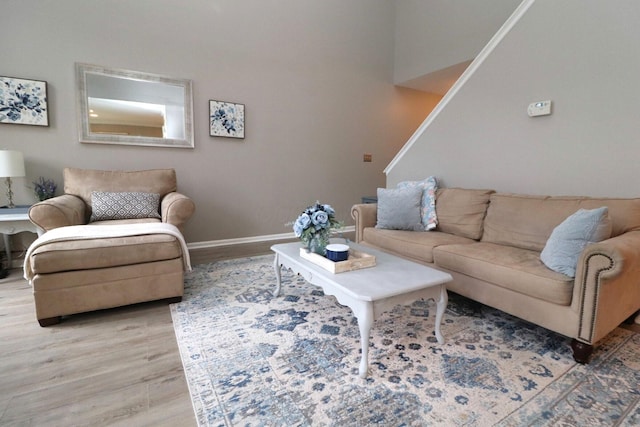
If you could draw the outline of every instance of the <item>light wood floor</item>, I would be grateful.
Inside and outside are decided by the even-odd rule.
[[[58,325],[41,329],[35,318],[31,288],[21,276],[21,270],[13,269],[9,277],[0,281],[0,426],[93,426],[110,425],[133,426],[195,426],[196,424],[169,311],[168,304],[160,302],[147,303],[121,308],[71,316]]]
[[[101,426],[105,425],[128,426],[195,426],[196,424],[168,307],[165,302],[154,302],[72,316],[64,319],[61,324],[41,329],[35,318],[31,288],[21,276],[21,269],[12,269],[9,277],[0,281],[0,426]],[[229,257],[215,251],[204,251],[191,257],[201,263]],[[235,253],[235,256],[257,255],[269,252],[268,246]],[[640,332],[640,324],[624,326]]]

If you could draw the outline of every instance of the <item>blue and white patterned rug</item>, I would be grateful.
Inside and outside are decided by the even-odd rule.
[[[200,426],[420,426],[439,425],[462,426],[596,426],[611,425],[630,426],[640,424],[640,334],[618,328],[594,352],[590,365],[578,365],[573,361],[567,338],[452,294],[441,328],[446,342],[439,346],[433,334],[435,303],[419,301],[410,306],[399,306],[376,321],[372,330],[370,357],[371,375],[365,379],[358,378],[359,330],[350,309],[290,272],[283,272],[283,296],[274,298],[275,278],[271,255],[199,265],[187,275],[183,302],[171,305],[171,313],[196,416]]]

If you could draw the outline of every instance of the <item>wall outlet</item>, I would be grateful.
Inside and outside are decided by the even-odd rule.
[[[364,154],[363,159],[364,162],[372,162],[372,154]]]

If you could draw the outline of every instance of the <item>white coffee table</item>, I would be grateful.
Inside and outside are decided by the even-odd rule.
[[[432,299],[436,301],[435,334],[440,345],[445,342],[440,330],[440,325],[448,300],[445,284],[452,280],[452,276],[447,273],[370,248],[351,243],[350,247],[376,256],[376,266],[358,270],[334,274],[311,262],[300,257],[299,252],[302,243],[278,244],[271,247],[275,254],[274,266],[277,279],[277,286],[273,296],[279,296],[281,288],[281,267],[285,267],[300,275],[313,285],[320,286],[326,294],[335,296],[338,302],[349,307],[358,320],[360,333],[362,354],[359,370],[360,377],[365,378],[368,373],[368,361],[369,333],[374,321],[384,312],[400,304],[408,304],[420,299]]]

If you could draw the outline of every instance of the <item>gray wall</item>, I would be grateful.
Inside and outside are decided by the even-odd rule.
[[[61,183],[62,167],[133,170],[164,167],[176,168],[180,190],[195,200],[198,212],[184,231],[189,243],[291,232],[284,224],[295,219],[300,210],[317,199],[334,205],[340,218],[351,224],[349,209],[361,196],[375,194],[375,188],[385,184],[384,168],[440,98],[393,86],[394,3],[387,0],[137,0],[36,0],[4,1],[0,18],[0,75],[48,81],[50,120],[49,128],[0,124],[0,147],[24,151],[28,177],[15,180],[17,202],[32,202],[30,183],[41,175]],[[179,149],[80,144],[76,133],[74,62],[81,62],[192,79],[194,92],[195,149]],[[246,138],[242,140],[208,137],[208,103],[210,99],[242,103],[246,105]],[[362,163],[363,153],[372,153],[373,163]]]
[[[397,0],[396,5],[396,27],[395,34],[396,42],[394,66],[394,83],[400,84],[457,64],[473,59],[517,7],[521,0]]]
[[[640,157],[640,119],[640,91],[638,81],[640,73],[640,27],[636,24],[640,11],[640,3],[634,0],[617,0],[606,2],[599,0],[537,0],[493,52],[452,99],[412,147],[388,173],[387,185],[392,186],[404,179],[416,179],[435,174],[445,186],[484,188],[523,193],[635,197],[640,195],[637,170]],[[552,115],[533,118],[527,116],[527,106],[533,101],[552,99]]]

